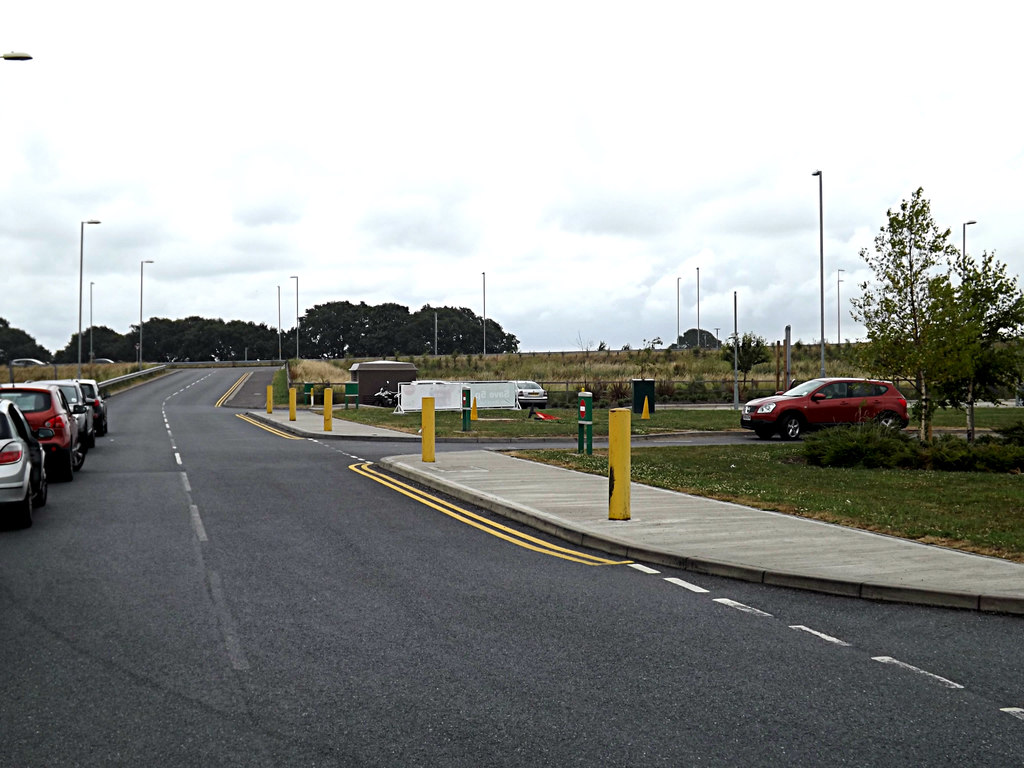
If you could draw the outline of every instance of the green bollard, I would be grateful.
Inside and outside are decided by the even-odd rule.
[[[592,446],[593,428],[592,410],[593,406],[593,396],[591,392],[581,391],[578,396],[579,402],[578,450],[578,453],[583,453],[585,448],[587,455],[592,455],[593,450]]]

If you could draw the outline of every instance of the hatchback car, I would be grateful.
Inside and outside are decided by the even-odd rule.
[[[20,527],[31,527],[33,508],[45,506],[48,490],[43,451],[27,420],[14,403],[0,399],[0,505],[10,509],[11,522]],[[41,433],[45,434],[51,431],[45,428]]]
[[[78,424],[60,388],[54,385],[35,384],[0,385],[0,398],[16,404],[36,433],[44,451],[47,472],[50,478],[60,481],[70,481],[74,479],[74,473],[82,467],[85,457],[85,451],[79,439]]]
[[[759,438],[767,439],[777,432],[785,440],[798,439],[806,430],[835,425],[862,423],[872,421],[896,429],[902,429],[908,425],[907,402],[892,382],[865,379],[817,378],[798,385],[784,392],[767,397],[754,399],[745,404],[741,413],[741,426],[755,431]]]
[[[521,408],[525,407],[546,408],[548,400],[547,392],[536,382],[527,380],[521,380],[515,382],[517,389],[517,400]]]
[[[61,389],[78,423],[80,439],[85,451],[94,447],[96,434],[92,403],[85,396],[84,389],[76,379],[60,379],[58,380],[49,380],[33,381],[28,383],[55,385]]]

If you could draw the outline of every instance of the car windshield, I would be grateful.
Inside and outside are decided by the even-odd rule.
[[[812,379],[796,386],[784,392],[782,396],[793,397],[803,397],[827,382],[823,379]]]
[[[519,381],[518,384],[519,388],[524,389],[542,389],[538,383],[531,381]]]
[[[79,402],[78,391],[76,387],[68,385],[60,385],[60,389],[64,394],[69,403],[74,404]]]
[[[46,392],[36,391],[22,391],[0,390],[0,398],[11,401],[16,404],[23,413],[39,412],[49,410],[51,405],[50,400],[50,394]]]

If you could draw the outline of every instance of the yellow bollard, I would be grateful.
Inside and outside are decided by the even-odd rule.
[[[618,408],[609,410],[609,450],[608,455],[609,477],[609,520],[630,520],[630,512],[631,455],[630,450],[631,411],[627,408]]]
[[[470,416],[470,420],[474,421],[478,420],[477,401],[476,397],[473,397]]]
[[[645,395],[644,402],[641,416],[641,420],[650,420],[649,401]]]
[[[435,398],[431,397],[422,397],[422,416],[421,425],[422,447],[422,461],[426,463],[433,463],[435,460]]]
[[[289,421],[296,421],[296,389],[293,387],[289,389]]]
[[[267,389],[267,396],[266,403],[267,413],[270,414],[273,412],[273,386],[268,384]]]
[[[333,428],[332,420],[333,420],[333,389],[329,386],[324,389],[324,432],[331,432]]]

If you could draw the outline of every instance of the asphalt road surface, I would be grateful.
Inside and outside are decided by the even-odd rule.
[[[409,447],[377,443],[288,439],[246,422],[231,408],[214,406],[243,372],[188,369],[111,399],[111,426],[72,483],[55,484],[32,529],[0,533],[0,766],[514,766],[1023,765],[1024,761],[1024,626],[1020,618],[865,602],[614,562],[552,542],[460,503],[459,510],[380,483],[369,462]]]

